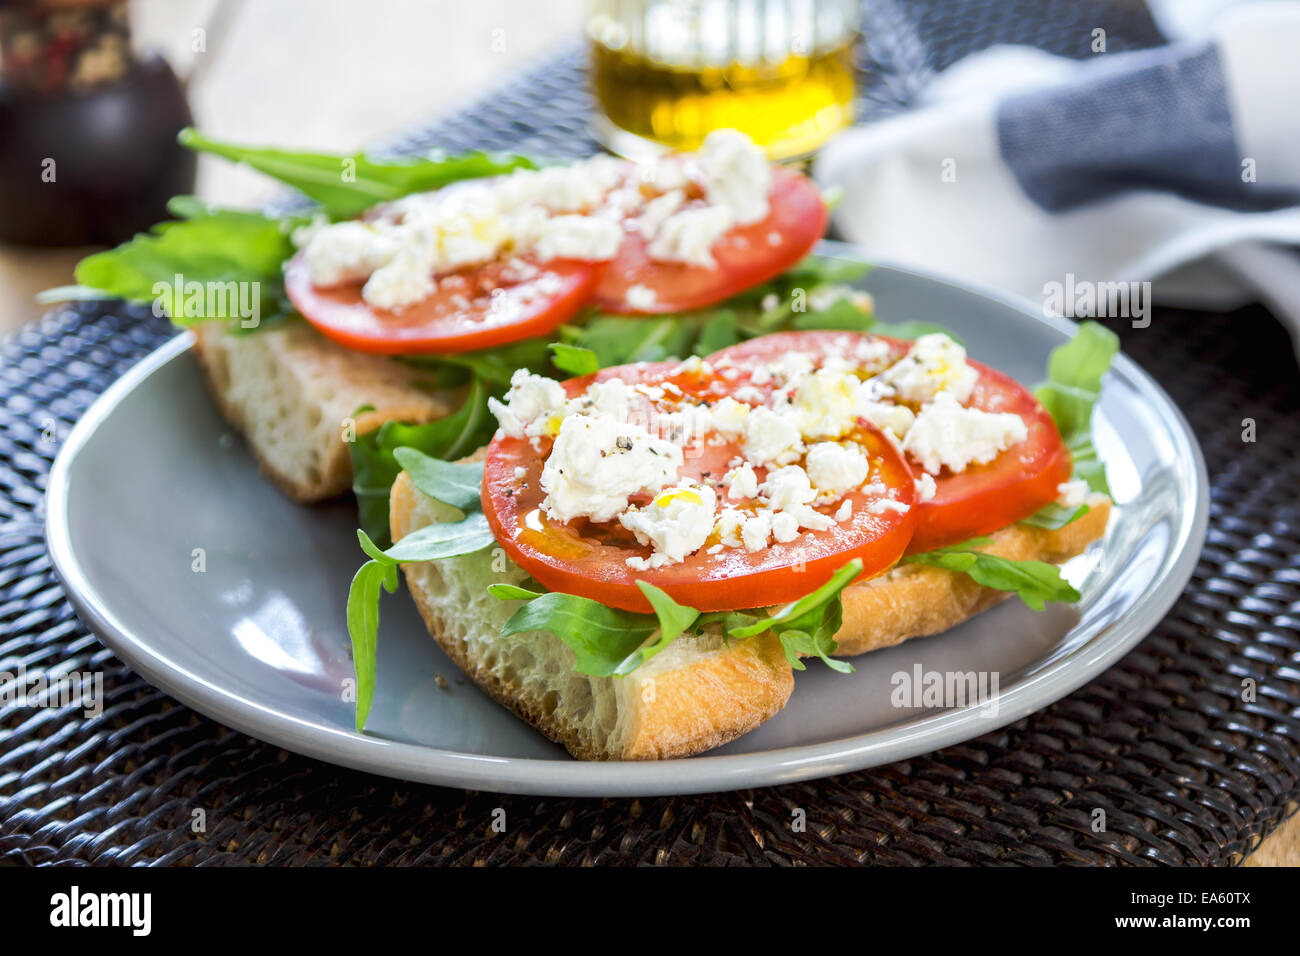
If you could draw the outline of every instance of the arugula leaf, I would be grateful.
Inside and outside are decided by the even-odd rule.
[[[864,312],[847,298],[842,298],[836,300],[824,309],[794,314],[791,324],[796,330],[839,330],[859,332],[865,332],[876,326],[878,322],[873,315]]]
[[[1059,566],[1035,560],[1015,561],[972,549],[990,544],[990,538],[982,537],[958,544],[904,557],[902,561],[941,568],[966,574],[979,584],[999,590],[1015,592],[1026,605],[1035,610],[1043,610],[1047,601],[1073,603],[1080,600],[1080,593],[1061,577]]]
[[[400,359],[406,364],[429,369],[458,371],[476,376],[492,386],[503,388],[507,387],[513,374],[521,368],[540,374],[548,373],[551,362],[550,343],[546,338],[531,338],[490,349],[433,356],[405,356]]]
[[[552,354],[551,360],[556,368],[573,376],[583,376],[599,371],[600,364],[595,352],[589,349],[560,342],[552,342],[548,346]]]
[[[407,535],[383,552],[388,561],[406,563],[425,562],[477,552],[496,543],[486,516],[480,510],[467,514],[465,518],[457,522],[439,522],[425,526]]]
[[[394,456],[402,469],[407,472],[415,486],[424,494],[467,513],[482,510],[481,489],[484,467],[483,463],[459,463],[443,461],[429,456],[415,448],[403,446],[395,449]]]
[[[1053,530],[1057,530],[1086,515],[1091,510],[1087,504],[1083,504],[1074,509],[1055,503],[1051,503],[1028,517],[1023,519],[1018,523]]]
[[[398,562],[428,561],[476,551],[495,543],[485,516],[480,511],[469,514],[460,522],[429,525],[407,536],[387,551],[381,550],[362,529],[357,532],[360,545],[369,558],[358,570],[349,589],[346,612],[347,625],[353,651],[353,660],[357,678],[356,729],[363,730],[372,705],[376,678],[376,655],[379,618],[380,587],[392,594],[398,589]]]
[[[432,458],[451,459],[462,457],[485,443],[497,426],[486,405],[488,394],[482,382],[476,377],[462,406],[453,415],[417,426],[390,420],[373,431],[358,435],[349,447],[354,476],[353,491],[357,499],[361,525],[370,537],[384,545],[389,543],[389,496],[392,484],[402,469],[395,455],[397,447],[411,447]]]
[[[1037,388],[1035,394],[1051,414],[1073,457],[1075,476],[1084,479],[1092,490],[1110,494],[1103,464],[1099,458],[1091,436],[1091,416],[1100,394],[1101,380],[1119,350],[1118,335],[1096,322],[1088,321],[1081,324],[1075,337],[1052,351],[1048,366],[1048,381]]]
[[[540,595],[516,611],[501,628],[504,635],[538,630],[550,632],[565,642],[576,653],[575,672],[599,677],[619,676],[619,668],[660,625],[655,615],[640,614],[610,607],[587,598],[556,592],[549,592]]]
[[[740,341],[736,311],[732,309],[721,309],[705,322],[693,347],[693,354],[703,357],[736,344]]]
[[[419,159],[370,160],[364,153],[344,155],[241,146],[212,139],[190,127],[178,133],[179,144],[197,152],[207,152],[251,167],[296,188],[319,205],[332,218],[349,218],[380,202],[395,200],[412,193],[433,190],[457,181],[503,174],[519,168],[536,169],[536,163],[526,156],[476,151],[457,156],[434,153]]]
[[[657,641],[628,655],[615,671],[617,675],[624,676],[655,656],[667,647],[696,622],[700,615],[698,610],[677,603],[663,590],[645,581],[637,581],[637,586],[651,603],[658,622],[660,635]]]
[[[687,356],[698,334],[699,318],[685,315],[646,317],[630,317],[596,314],[583,327],[570,329],[567,344],[594,352],[601,368],[643,361],[651,362]]]
[[[820,630],[816,636],[799,629],[787,629],[777,633],[787,660],[793,669],[803,671],[806,667],[800,658],[804,656],[815,656],[820,658],[826,666],[840,673],[851,673],[854,669],[848,662],[836,660],[830,657],[838,648],[837,643]]]
[[[863,560],[855,558],[836,571],[827,582],[808,595],[779,609],[770,616],[757,616],[751,621],[728,627],[727,634],[733,638],[745,638],[770,630],[794,629],[808,631],[820,627],[830,605],[838,605],[841,592],[863,572]]]
[[[354,577],[349,590],[346,617],[353,653],[354,666],[357,677],[357,695],[355,713],[355,725],[358,732],[363,730],[373,703],[376,675],[376,658],[380,594],[381,587],[393,594],[398,584],[396,564],[387,564],[377,560],[371,560],[363,564]]]
[[[514,585],[500,583],[489,585],[487,589],[488,593],[500,600],[523,600],[527,601],[541,596],[545,592],[534,591]]]
[[[251,316],[240,315],[241,291],[245,302],[249,291],[226,283],[257,283],[257,313],[262,322],[291,312],[284,297],[281,263],[294,251],[287,232],[295,221],[274,219],[255,212],[189,208],[190,217],[179,221],[164,222],[118,246],[82,259],[74,269],[77,285],[132,302],[171,302],[170,317],[178,326],[211,319],[242,320]],[[191,295],[185,284],[201,283],[205,294]],[[208,283],[220,284],[221,295],[207,295]],[[177,279],[182,283],[182,296],[174,296]]]

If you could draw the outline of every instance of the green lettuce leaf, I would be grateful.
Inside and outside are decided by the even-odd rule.
[[[1118,335],[1096,322],[1088,321],[1081,324],[1075,338],[1053,350],[1048,363],[1048,381],[1037,388],[1036,395],[1052,416],[1073,457],[1075,476],[1086,481],[1091,490],[1110,494],[1103,464],[1099,458],[1091,437],[1091,416],[1101,390],[1101,380],[1119,350]]]
[[[357,695],[355,713],[355,725],[358,732],[363,730],[373,703],[376,678],[377,638],[379,622],[380,587],[392,594],[398,586],[397,565],[371,559],[363,564],[354,577],[349,590],[346,615],[348,629],[352,644],[354,665],[357,678]]]
[[[838,606],[841,592],[855,579],[862,574],[863,566],[861,559],[853,559],[833,574],[827,582],[803,598],[779,608],[769,616],[757,615],[747,622],[738,620],[727,628],[728,636],[734,638],[750,637],[767,630],[800,630],[812,633],[821,627],[828,611],[833,606]]]
[[[552,353],[552,362],[557,369],[571,376],[578,377],[583,376],[596,372],[600,366],[596,353],[589,349],[560,342],[549,343],[549,348]]]
[[[1016,561],[988,554],[974,549],[988,545],[991,539],[984,537],[923,553],[905,556],[901,561],[941,568],[966,574],[979,584],[999,590],[1015,592],[1026,605],[1035,610],[1043,610],[1047,602],[1075,603],[1080,600],[1080,593],[1061,577],[1060,568],[1054,564],[1033,560]]]
[[[482,465],[461,465],[438,461],[405,447],[397,454],[411,468],[413,480],[423,492],[466,513],[459,522],[440,522],[417,530],[385,550],[375,543],[364,530],[357,530],[358,542],[368,558],[355,575],[349,591],[346,616],[357,680],[356,725],[358,731],[363,729],[372,706],[376,676],[376,655],[381,587],[392,594],[398,587],[398,563],[428,561],[477,552],[496,543],[481,506],[475,483],[473,496],[468,491],[475,470],[481,478]]]
[[[315,202],[333,219],[350,218],[380,202],[395,200],[412,193],[433,190],[457,181],[503,174],[519,168],[537,168],[533,159],[520,155],[475,152],[454,156],[437,153],[421,158],[381,161],[369,159],[364,153],[345,155],[242,146],[213,139],[187,127],[177,136],[181,145],[192,150],[217,155],[236,163],[242,163],[297,189]]]
[[[623,676],[631,672],[666,648],[697,621],[701,614],[698,610],[677,603],[663,590],[644,581],[637,581],[638,587],[651,603],[659,630],[659,638],[653,643],[643,647],[629,655],[619,664],[615,671],[616,675]]]
[[[599,677],[620,676],[619,668],[659,627],[657,617],[613,608],[587,598],[549,591],[533,599],[518,609],[503,625],[502,633],[506,635],[530,631],[548,631],[565,642],[575,653],[575,672]]]
[[[1051,530],[1058,530],[1087,514],[1091,508],[1085,503],[1073,509],[1053,502],[1026,518],[1022,519],[1019,523]]]
[[[799,670],[805,669],[798,655],[818,656],[831,668],[842,673],[852,672],[852,665],[831,658],[838,648],[834,638],[842,623],[841,591],[862,573],[862,562],[857,558],[835,573],[831,580],[811,594],[768,615],[765,610],[702,613],[677,602],[660,589],[643,581],[636,582],[655,610],[652,615],[614,609],[591,599],[567,594],[540,592],[501,583],[487,587],[490,594],[502,600],[520,600],[528,602],[511,616],[502,631],[508,634],[540,629],[555,634],[573,649],[577,658],[574,670],[594,676],[627,676],[685,633],[698,634],[711,624],[721,623],[728,639],[744,639],[771,630],[781,639],[786,655]],[[647,645],[646,640],[658,632],[658,639]]]
[[[240,293],[250,304],[255,282],[259,326],[291,312],[284,295],[281,264],[294,251],[288,233],[295,220],[274,219],[254,212],[187,207],[188,218],[163,223],[114,248],[83,258],[74,269],[78,286],[132,302],[155,302],[178,326],[214,319],[234,320],[231,327],[239,327],[247,317],[238,308]],[[205,295],[191,296],[184,287],[192,282],[202,284]],[[250,283],[243,291],[235,286],[233,302],[228,283]],[[209,283],[223,295],[206,295]],[[182,296],[174,295],[178,278],[182,285]]]
[[[432,458],[453,460],[465,456],[485,443],[496,429],[496,422],[487,407],[488,390],[478,378],[473,378],[469,391],[460,408],[450,416],[424,424],[414,425],[389,420],[379,428],[357,436],[349,446],[353,471],[353,491],[357,499],[361,526],[372,539],[385,546],[389,543],[389,498],[391,487],[402,468],[396,457],[396,449],[403,447],[411,448]]]
[[[481,490],[484,467],[482,462],[458,463],[439,460],[408,446],[395,448],[394,456],[401,468],[407,472],[415,486],[425,495],[457,508],[464,512],[482,511]]]

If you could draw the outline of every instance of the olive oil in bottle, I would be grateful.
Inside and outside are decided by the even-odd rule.
[[[743,130],[775,160],[807,156],[852,120],[854,81],[852,58],[855,4],[829,0],[597,0],[590,23],[593,89],[603,114],[595,122],[597,133],[613,151],[636,156],[662,148],[691,149],[696,148],[711,129],[727,127]]]

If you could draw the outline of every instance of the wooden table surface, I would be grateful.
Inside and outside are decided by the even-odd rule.
[[[309,9],[298,0],[229,0],[218,13],[216,0],[134,0],[135,34],[141,46],[160,49],[183,76],[193,72],[190,99],[198,126],[213,135],[239,141],[328,150],[352,150],[439,111],[450,111],[580,32],[584,0],[493,0],[483,3],[443,0],[313,0]],[[41,250],[0,245],[0,335],[36,318],[35,292],[71,282],[71,268],[89,249]],[[258,175],[205,157],[200,164],[198,195],[226,205],[253,206],[276,187]],[[1247,865],[1300,865],[1300,815],[1294,815],[1247,860]],[[202,37],[205,52],[194,53],[195,37]]]

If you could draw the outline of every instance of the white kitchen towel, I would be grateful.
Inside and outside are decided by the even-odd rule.
[[[1063,302],[1062,289],[1098,292],[1111,283],[1154,282],[1158,301],[1225,309],[1252,299],[1267,303],[1300,337],[1300,91],[1300,2],[1236,5],[1202,35],[1155,49],[1126,53],[1099,53],[1082,63],[1022,47],[997,47],[972,55],[937,76],[916,110],[846,132],[826,146],[814,167],[818,181],[845,191],[833,219],[840,234],[881,258],[996,287],[1067,315],[1087,311],[1086,297]]]

